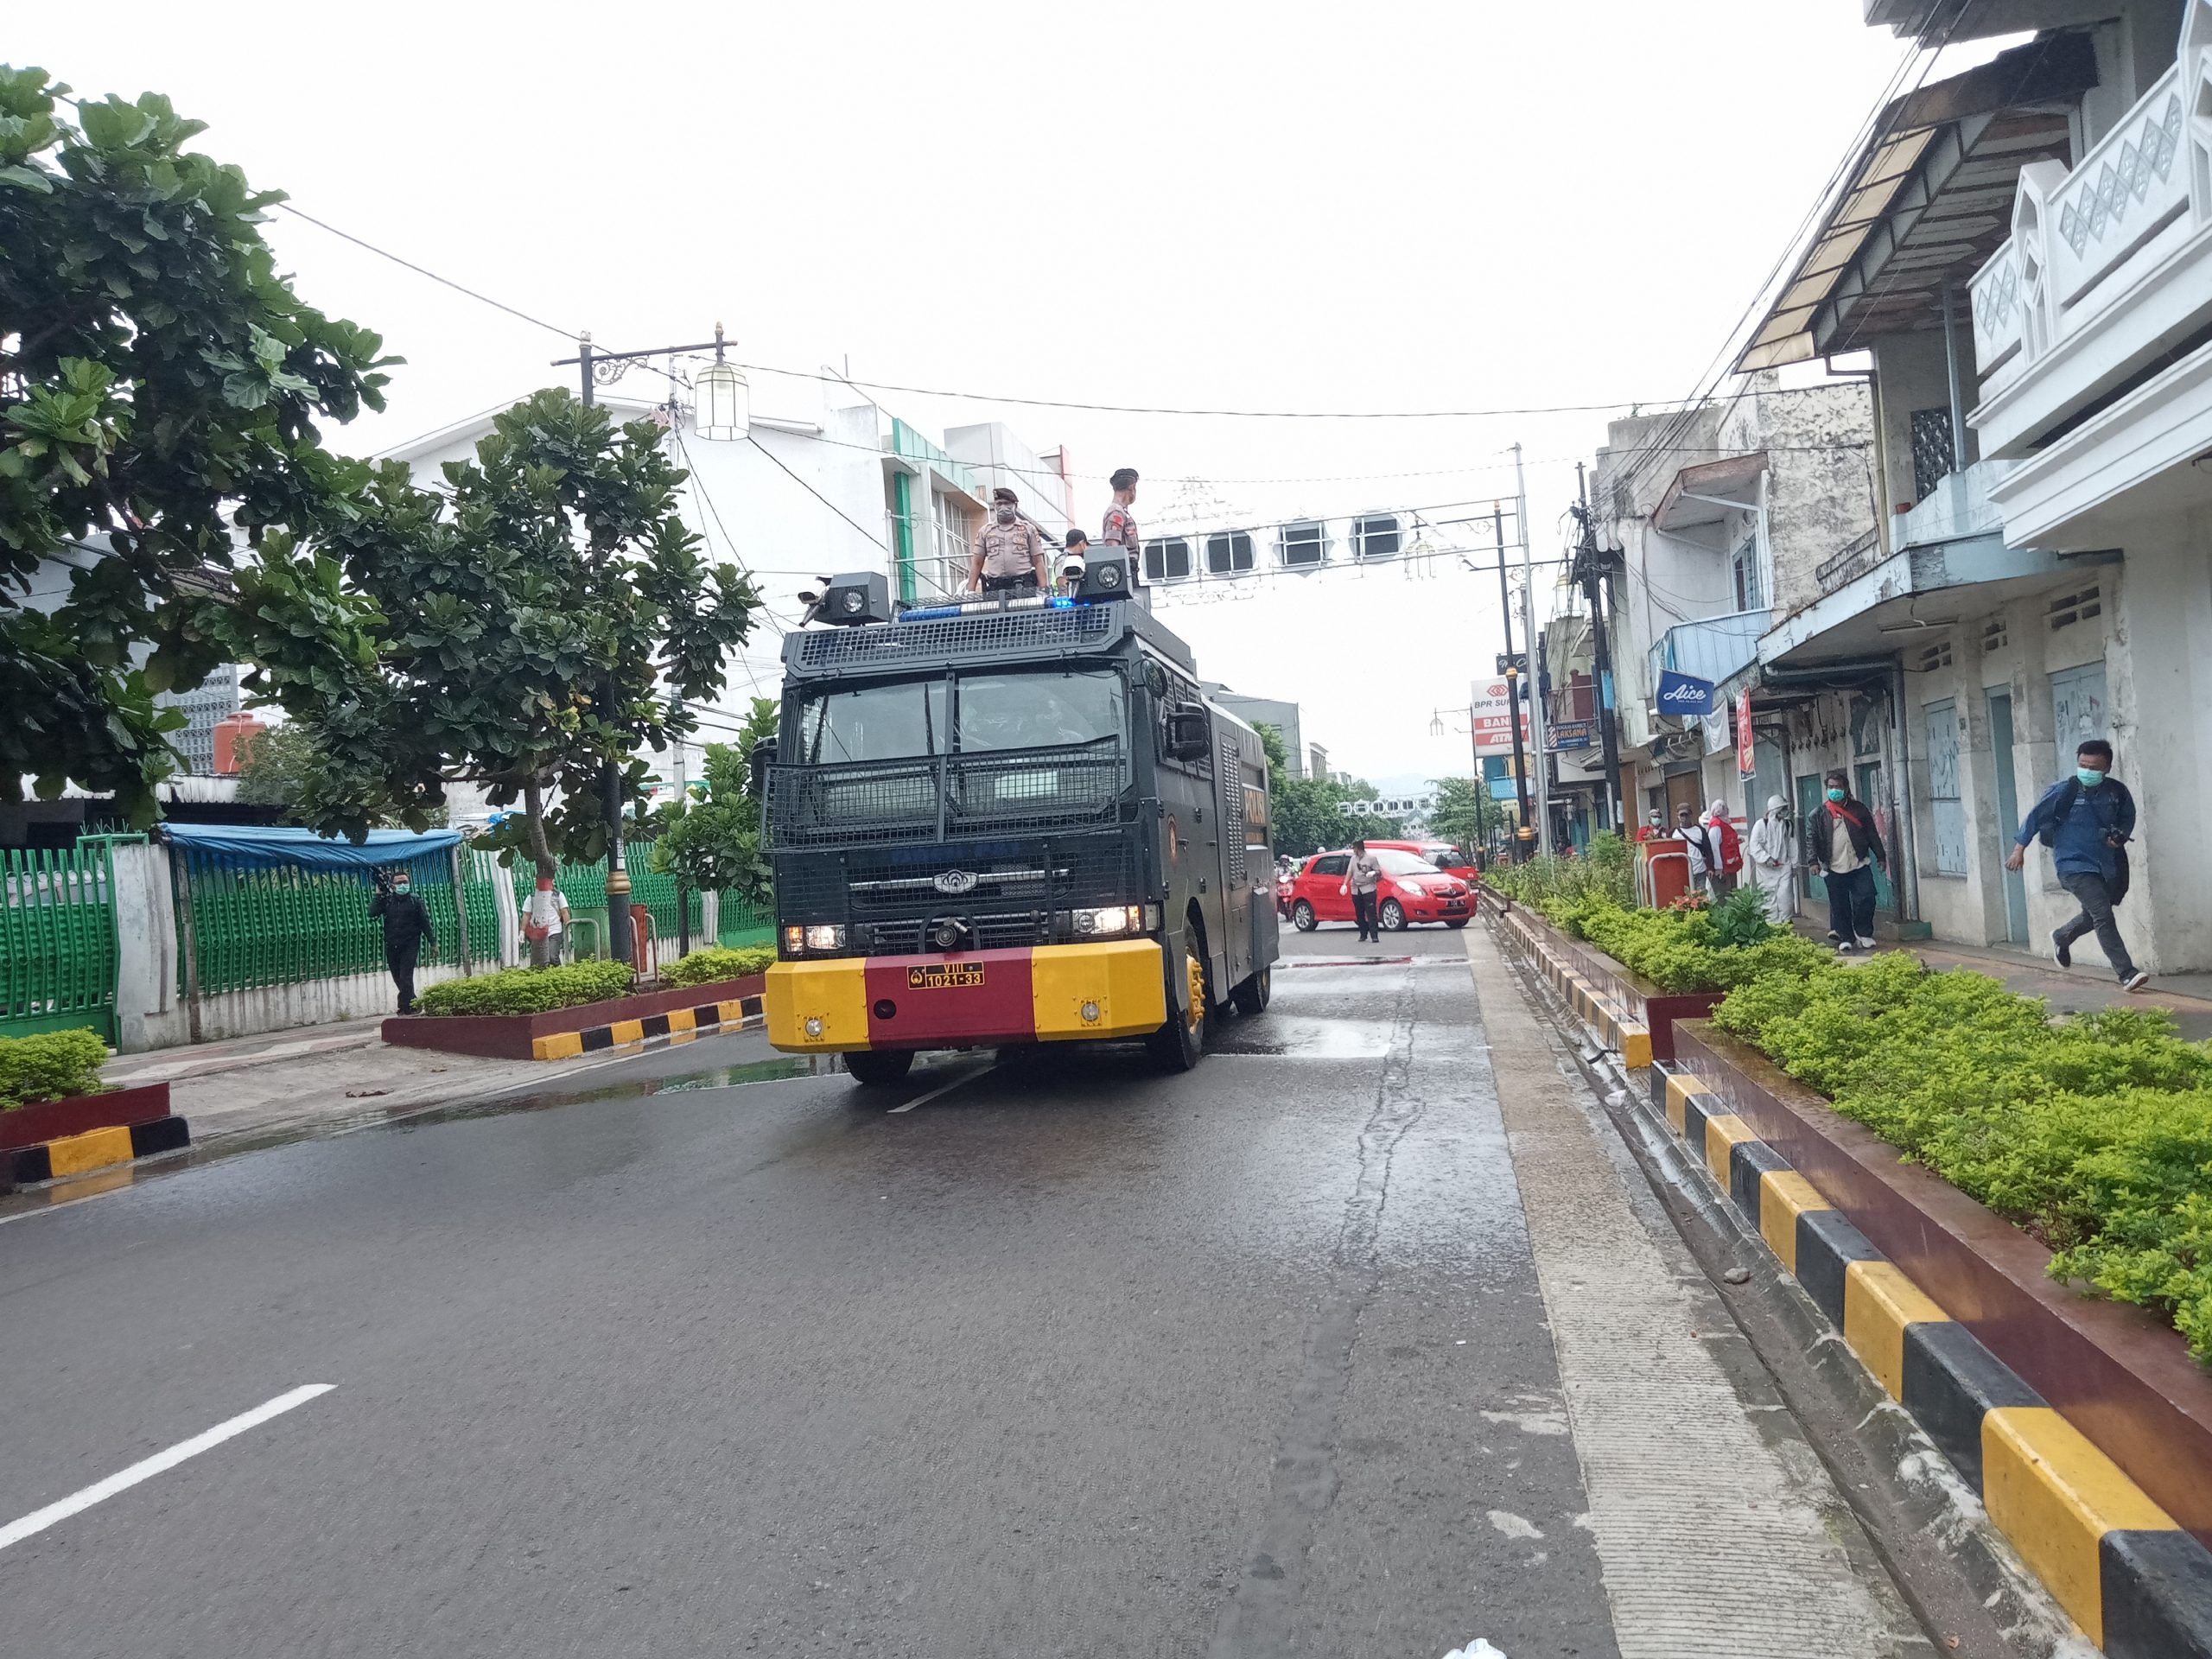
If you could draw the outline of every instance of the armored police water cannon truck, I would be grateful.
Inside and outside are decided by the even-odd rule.
[[[1102,551],[1070,575],[1068,595],[1006,594],[895,613],[881,574],[839,575],[804,595],[808,625],[785,637],[779,732],[753,758],[765,784],[779,955],[766,977],[770,1040],[786,1052],[837,1052],[863,1084],[896,1083],[919,1051],[1140,1038],[1166,1067],[1187,1070],[1201,1058],[1207,1018],[1225,1002],[1252,1014],[1266,1007],[1278,949],[1267,772],[1258,734],[1204,696],[1189,647],[1135,603],[1126,555]]]

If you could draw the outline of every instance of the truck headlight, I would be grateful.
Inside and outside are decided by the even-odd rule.
[[[799,925],[787,925],[783,930],[783,948],[787,956],[799,955],[804,949],[804,929]]]
[[[842,925],[817,925],[806,926],[804,936],[805,949],[816,951],[829,951],[842,949],[845,939],[845,928]]]
[[[1076,909],[1070,913],[1071,931],[1079,936],[1115,935],[1143,930],[1143,907],[1136,906],[1114,906],[1099,908]]]

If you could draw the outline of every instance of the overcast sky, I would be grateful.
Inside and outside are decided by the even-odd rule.
[[[1077,402],[1258,410],[1489,409],[1676,398],[1691,391],[1900,60],[1902,44],[1862,24],[1859,0],[1584,0],[1573,4],[1226,5],[591,4],[111,3],[11,10],[2,53],[48,68],[84,94],[160,90],[211,127],[198,144],[330,223],[610,349],[703,338],[721,321],[747,360],[919,386]],[[1079,474],[1078,516],[1095,522],[1115,466],[1145,474],[1138,517],[1149,529],[1184,492],[1257,519],[1510,497],[1512,442],[1523,442],[1538,556],[1557,554],[1576,461],[1603,438],[1602,413],[1427,421],[1233,420],[1021,408],[886,392],[881,401],[924,429],[1001,416],[1041,451],[1065,443]],[[1175,611],[1205,671],[1244,690],[1300,700],[1311,736],[1377,782],[1466,769],[1465,735],[1430,736],[1433,710],[1461,705],[1498,648],[1497,587],[1441,562],[1432,577],[1360,572],[1266,584],[1243,600]],[[282,215],[269,235],[311,302],[380,330],[401,355],[388,410],[339,434],[340,448],[374,451],[563,377],[561,340]],[[755,375],[755,409],[802,406],[790,385]]]

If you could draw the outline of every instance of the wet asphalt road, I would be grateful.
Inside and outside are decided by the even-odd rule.
[[[1357,949],[1338,930],[1290,941],[1268,1014],[1224,1022],[1198,1071],[1165,1079],[1135,1051],[1064,1052],[988,1071],[907,1112],[892,1112],[972,1067],[930,1067],[893,1092],[861,1090],[840,1075],[723,1084],[724,1070],[771,1058],[758,1036],[714,1039],[579,1078],[578,1095],[252,1152],[0,1227],[0,1525],[305,1382],[333,1391],[0,1553],[0,1654],[101,1656],[872,1654],[1436,1656],[1481,1635],[1516,1659],[1616,1652],[1539,1288],[1457,934],[1394,936],[1408,965],[1326,966]]]

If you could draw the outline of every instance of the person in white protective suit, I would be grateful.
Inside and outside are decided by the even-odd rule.
[[[1796,914],[1795,876],[1796,840],[1789,824],[1786,804],[1779,794],[1770,796],[1764,815],[1752,825],[1746,841],[1751,877],[1765,896],[1769,917],[1776,924],[1789,925]]]

